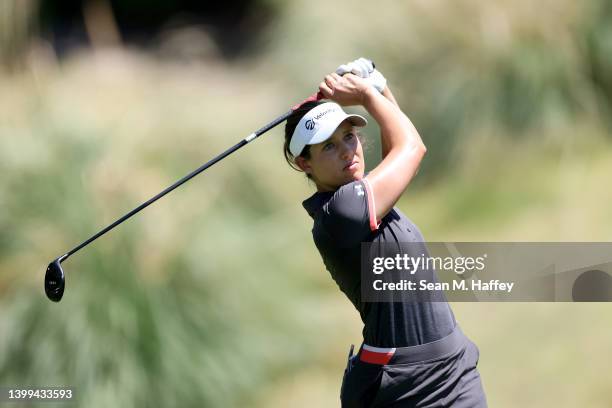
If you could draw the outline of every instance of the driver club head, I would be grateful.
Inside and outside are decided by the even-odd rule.
[[[60,259],[59,258],[49,263],[47,268],[45,276],[45,292],[47,296],[50,300],[55,302],[59,302],[63,296],[65,284],[65,276],[60,263]]]

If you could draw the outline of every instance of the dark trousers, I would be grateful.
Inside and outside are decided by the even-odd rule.
[[[396,348],[387,364],[378,364],[362,361],[363,345],[357,354],[349,360],[342,383],[341,396],[342,407],[348,408],[359,407],[410,407],[429,408],[438,407],[467,408],[487,408],[487,402],[477,368],[479,353],[477,346],[466,337],[457,326],[449,336],[434,342],[416,346]]]

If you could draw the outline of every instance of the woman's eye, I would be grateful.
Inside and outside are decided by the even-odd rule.
[[[328,143],[324,145],[323,150],[329,150],[334,146],[333,143]]]
[[[350,134],[345,135],[345,139],[347,140],[351,140],[354,136],[352,133],[348,133]]]

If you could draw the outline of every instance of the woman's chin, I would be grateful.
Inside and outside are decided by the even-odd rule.
[[[352,182],[361,180],[363,177],[363,173],[357,173],[349,175],[345,178],[345,180],[343,184],[347,184]]]
[[[361,169],[355,169],[354,171],[350,171],[349,174],[351,181],[361,180],[362,179],[364,175],[364,171]]]

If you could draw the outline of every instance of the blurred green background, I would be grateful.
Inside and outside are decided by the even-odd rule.
[[[181,1],[72,1],[72,15],[53,1],[2,0],[0,8],[0,386],[75,386],[78,406],[91,407],[336,407],[348,344],[361,342],[360,316],[337,289],[324,268],[310,235],[311,221],[300,204],[315,188],[283,162],[280,127],[206,172],[62,264],[67,273],[65,298],[57,305],[46,300],[42,284],[47,263],[312,93],[324,75],[359,55],[372,58],[386,77],[402,108],[414,122],[429,150],[419,174],[398,204],[432,241],[611,241],[612,111],[612,8],[609,1],[488,2],[483,0],[439,1],[246,1],[218,4]],[[456,318],[481,351],[479,367],[490,407],[612,407],[609,372],[612,338],[612,306],[606,303],[453,303]],[[364,131],[372,141],[367,165],[375,166],[379,152],[375,125]]]

